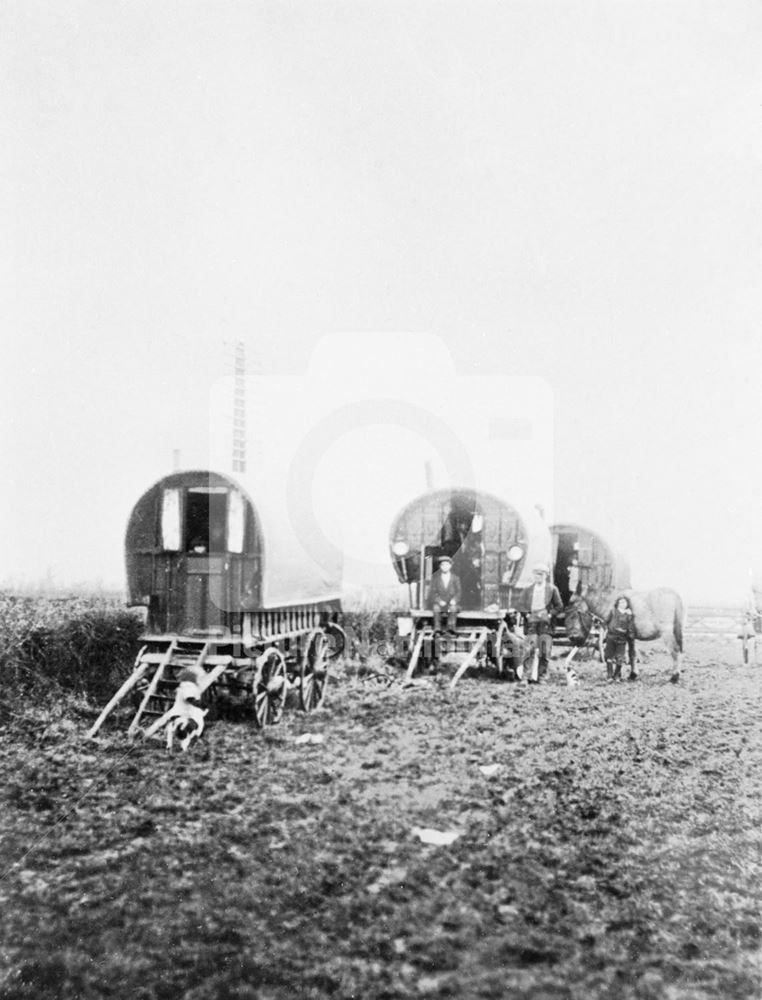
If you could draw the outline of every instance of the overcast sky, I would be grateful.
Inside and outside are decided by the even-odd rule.
[[[434,333],[448,346],[457,372],[546,377],[553,396],[555,514],[614,533],[631,560],[636,585],[677,584],[691,601],[740,600],[751,566],[762,571],[762,6],[757,2],[375,2],[136,2],[8,0],[0,13],[1,236],[5,351],[1,397],[6,477],[0,545],[0,579],[123,584],[122,537],[132,504],[153,481],[171,470],[172,449],[181,448],[184,466],[207,464],[210,388],[225,371],[225,343],[241,338],[272,374],[301,373],[324,333],[344,332],[375,339],[384,331]],[[336,378],[352,379],[349,362]]]

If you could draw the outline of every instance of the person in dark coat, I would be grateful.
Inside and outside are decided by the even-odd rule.
[[[614,680],[621,679],[622,665],[626,654],[630,651],[630,658],[631,678],[634,674],[634,656],[632,652],[634,647],[635,635],[634,617],[629,599],[625,596],[621,596],[617,600],[606,621],[607,630],[604,651],[604,658],[606,662],[608,678]]]
[[[433,627],[435,634],[442,631],[442,611],[447,613],[447,627],[449,632],[454,633],[456,628],[458,611],[460,610],[461,594],[461,584],[457,575],[452,572],[452,559],[444,555],[439,562],[439,568],[432,576],[429,593],[429,601],[433,615]]]
[[[553,618],[563,610],[563,605],[558,588],[549,581],[550,572],[547,565],[540,563],[533,567],[534,585],[526,588],[520,596],[516,606],[526,620],[526,632],[525,663],[532,660],[536,648],[539,656],[538,681],[547,675],[549,661],[552,651]]]

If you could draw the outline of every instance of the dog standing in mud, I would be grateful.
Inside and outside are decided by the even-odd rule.
[[[178,685],[174,702],[167,725],[167,749],[172,750],[175,737],[177,737],[183,752],[187,750],[192,741],[199,738],[203,731],[208,710],[201,707],[201,679],[193,669],[187,669],[182,671],[178,677]]]

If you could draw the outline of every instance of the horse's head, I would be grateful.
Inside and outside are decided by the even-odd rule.
[[[592,628],[593,622],[593,614],[584,597],[574,595],[564,613],[564,622],[567,638],[570,644],[574,646],[581,646],[585,644]]]

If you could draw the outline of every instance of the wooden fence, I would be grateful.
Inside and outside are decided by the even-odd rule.
[[[699,606],[697,607],[689,607],[688,611],[685,631],[687,636],[713,636],[734,638],[738,637],[743,619],[743,614],[741,609],[737,607],[721,607]]]

